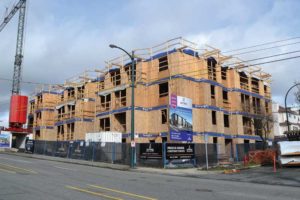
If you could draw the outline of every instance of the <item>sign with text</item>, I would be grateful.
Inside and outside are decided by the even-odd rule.
[[[140,144],[140,158],[143,159],[161,159],[162,157],[162,143],[150,143],[148,144]]]
[[[177,144],[170,143],[166,144],[166,155],[167,159],[193,159],[194,157],[194,144]]]
[[[184,97],[178,96],[172,94],[170,98],[169,120],[170,124],[170,140],[179,141],[183,141],[192,142],[193,140],[193,134],[192,129],[193,131],[192,112],[192,99]]]
[[[12,142],[12,136],[10,132],[4,132],[2,131],[0,135],[0,148],[11,148]]]

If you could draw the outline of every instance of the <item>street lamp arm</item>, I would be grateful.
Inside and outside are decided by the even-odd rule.
[[[124,49],[120,47],[113,44],[110,44],[109,47],[112,48],[116,48],[121,50],[127,54],[130,58],[132,60],[134,60],[134,57]]]
[[[295,84],[291,87],[290,87],[285,96],[285,109],[287,121],[287,123],[288,133],[290,131],[289,122],[288,116],[287,101],[287,97],[290,91],[295,87],[299,85],[300,85],[300,83],[296,83],[298,84]]]

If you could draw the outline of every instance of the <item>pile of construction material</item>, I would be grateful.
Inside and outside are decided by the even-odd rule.
[[[279,146],[278,153],[278,157],[279,163],[283,166],[300,166],[300,141],[281,141],[283,142],[278,142],[278,148]]]

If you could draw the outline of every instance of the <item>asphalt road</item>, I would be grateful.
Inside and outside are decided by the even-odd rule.
[[[144,173],[128,171],[123,171],[107,169],[43,160],[19,157],[11,155],[0,154],[0,199],[6,200],[21,199],[32,200],[43,199],[70,199],[74,200],[81,199],[88,200],[92,199],[115,200],[127,199],[144,200],[152,200],[156,199],[167,200],[186,200],[201,199],[205,200],[218,199],[243,200],[258,199],[270,199],[274,200],[278,199],[299,199],[300,193],[299,187],[284,186],[219,180],[185,177],[169,176],[152,173]]]

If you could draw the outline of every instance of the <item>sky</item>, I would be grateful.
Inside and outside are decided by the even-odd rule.
[[[219,48],[223,51],[300,36],[300,1],[296,0],[208,0],[164,0],[135,0],[121,1],[91,0],[87,1],[79,0],[27,0],[24,58],[22,76],[23,81],[29,81],[52,84],[61,83],[66,79],[87,69],[104,68],[105,61],[120,55],[119,51],[108,48],[109,44],[114,43],[128,50],[140,48],[150,47],[170,39],[181,36],[198,44],[200,48],[206,44]],[[272,89],[273,101],[283,104],[284,94],[292,84],[299,79],[299,58],[287,61],[267,64],[262,66],[263,70],[272,75]],[[16,15],[0,34],[0,78],[12,78],[15,51],[18,15]],[[8,119],[9,100],[11,91],[11,82],[0,79],[0,125],[6,124]],[[300,43],[266,51],[253,53],[239,56],[244,60],[281,53],[299,50]],[[0,0],[0,22],[2,22],[6,9],[10,10],[16,0]],[[29,95],[34,91],[35,85],[22,83],[22,94]],[[292,94],[288,100],[290,104],[294,103],[294,98]]]

